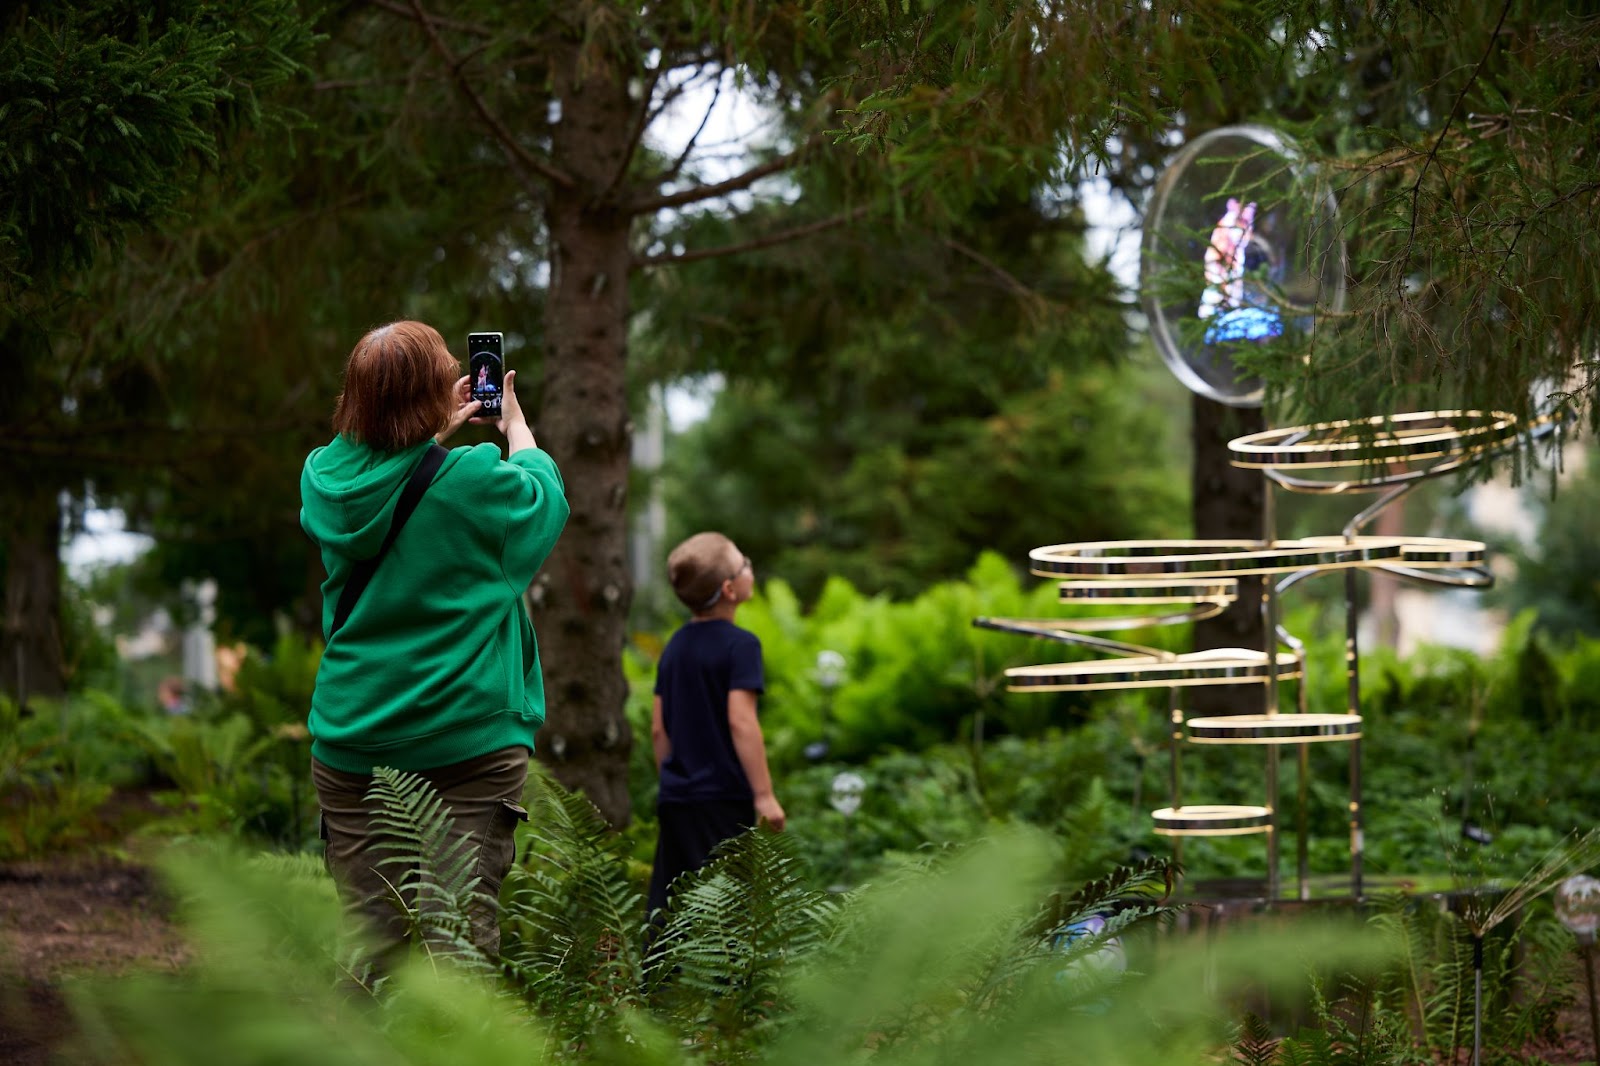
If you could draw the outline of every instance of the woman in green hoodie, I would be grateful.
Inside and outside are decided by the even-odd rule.
[[[507,456],[490,443],[446,451],[422,495],[386,551],[382,550],[401,496],[426,456],[479,410],[440,334],[424,323],[401,321],[372,330],[351,351],[333,421],[336,438],[311,453],[303,468],[301,525],[318,546],[328,575],[322,587],[325,647],[308,721],[328,865],[348,902],[366,916],[377,939],[375,964],[384,973],[405,950],[405,922],[392,896],[399,871],[381,862],[387,855],[367,792],[377,766],[415,772],[430,783],[450,809],[457,833],[476,848],[479,887],[472,914],[472,939],[492,958],[498,951],[497,895],[514,856],[513,830],[527,815],[520,803],[535,735],[544,718],[544,694],[536,641],[522,596],[558,538],[569,512],[561,476],[550,456],[538,447],[516,400],[513,370],[505,375],[501,413],[494,423],[506,440]],[[336,626],[336,607],[352,578],[376,558],[379,564]]]

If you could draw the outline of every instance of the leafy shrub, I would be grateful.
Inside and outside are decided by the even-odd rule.
[[[1338,1063],[1462,1061],[1473,1045],[1475,1020],[1479,1023],[1485,1063],[1527,1062],[1525,1048],[1532,1042],[1551,1035],[1558,1011],[1577,994],[1571,965],[1571,937],[1543,904],[1529,908],[1526,918],[1487,940],[1483,954],[1481,1013],[1476,999],[1473,938],[1457,910],[1428,899],[1394,896],[1383,897],[1367,924],[1384,946],[1385,967],[1363,974],[1324,978],[1314,983],[1311,1010],[1313,1025],[1279,1041],[1260,1018],[1247,1017],[1234,1041],[1234,1061],[1244,1066],[1333,1066]]]
[[[908,604],[866,596],[835,579],[808,615],[779,581],[741,611],[740,620],[762,636],[769,684],[761,709],[780,791],[821,885],[858,884],[924,846],[975,839],[993,825],[1018,820],[1063,831],[1068,811],[1078,820],[1069,839],[1084,852],[1078,871],[1139,852],[1168,853],[1171,844],[1152,834],[1147,811],[1168,801],[1164,708],[1144,693],[1105,693],[1063,697],[1003,693],[1004,667],[1069,654],[1072,650],[970,627],[976,615],[1049,616],[1057,612],[1048,582],[1027,593],[1011,568],[992,554],[981,559],[965,582],[938,586]],[[1600,640],[1555,644],[1524,614],[1510,625],[1499,653],[1485,659],[1454,649],[1424,647],[1405,660],[1383,647],[1362,654],[1363,789],[1367,870],[1374,875],[1484,881],[1513,874],[1600,808],[1600,781],[1589,770],[1599,758]],[[1350,748],[1329,743],[1308,752],[1308,845],[1312,873],[1340,874],[1349,870],[1347,810]],[[1265,798],[1261,751],[1182,747],[1182,796],[1189,802],[1261,803]],[[1340,712],[1347,699],[1340,612],[1302,603],[1287,616],[1289,630],[1309,635],[1307,709]],[[648,862],[655,777],[648,741],[649,695],[659,637],[647,637],[630,657],[631,717],[639,736],[631,781],[642,824],[630,831],[639,861]],[[1265,849],[1258,836],[1185,841],[1182,858],[1193,879],[1264,877]],[[870,783],[860,811],[848,820],[828,806],[830,780],[843,769],[858,768]],[[1298,772],[1292,753],[1281,761],[1279,809],[1295,816]],[[832,691],[821,684],[816,655],[827,648],[845,656],[843,681]],[[808,767],[800,749],[826,736],[827,762]],[[1136,639],[1182,647],[1188,635],[1176,626],[1171,633],[1132,635]],[[1293,821],[1288,819],[1279,862],[1293,875]],[[1485,828],[1494,839],[1483,845],[1463,834],[1470,825]]]
[[[188,714],[146,716],[129,720],[129,734],[152,763],[164,788],[159,795],[174,815],[161,831],[180,834],[230,832],[297,849],[314,842],[316,801],[310,778],[309,737],[304,726],[321,652],[320,646],[293,635],[281,636],[269,655],[253,649],[243,659],[232,690],[200,698]]]
[[[97,691],[85,691],[56,701],[32,700],[32,713],[24,714],[15,702],[0,696],[0,860],[28,858],[98,843],[114,843],[128,824],[127,812],[105,810],[116,789],[142,782],[149,770],[127,737],[131,718],[117,702]]]
[[[1018,694],[1005,692],[1004,669],[1041,660],[1043,644],[972,625],[977,617],[1037,618],[1058,614],[1055,586],[1037,582],[1025,590],[1015,569],[998,555],[984,552],[963,581],[938,584],[904,603],[862,594],[842,579],[830,579],[809,615],[784,581],[765,582],[762,594],[741,608],[738,622],[761,638],[768,680],[761,712],[770,755],[776,766],[800,766],[806,745],[825,739],[834,758],[857,760],[891,747],[917,750],[971,733],[976,716],[983,714],[989,733],[1031,733],[1082,718],[1096,703],[1083,694]],[[635,692],[653,676],[654,660],[666,638],[654,635],[634,640],[637,658],[629,669]],[[820,652],[843,656],[843,673],[837,686],[827,685],[817,663]],[[1134,631],[1126,637],[1158,646],[1177,645],[1182,633]],[[1081,659],[1090,653],[1050,644],[1045,654]],[[635,696],[633,721],[648,717],[648,698]]]

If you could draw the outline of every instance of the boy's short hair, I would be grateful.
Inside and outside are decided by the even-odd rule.
[[[456,401],[452,389],[461,369],[457,360],[451,355],[441,335],[432,327],[417,321],[399,321],[371,330],[356,344],[346,364],[343,389],[337,401],[333,422],[334,431],[383,452],[394,452],[416,445],[439,431],[449,419]]]
[[[689,537],[672,550],[667,559],[667,576],[676,596],[692,611],[702,611],[710,606],[723,582],[733,576],[728,573],[729,558],[736,547],[729,538],[718,532],[706,531]]]

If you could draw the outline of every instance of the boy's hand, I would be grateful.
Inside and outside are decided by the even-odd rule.
[[[780,832],[784,830],[786,822],[785,812],[772,793],[761,796],[757,796],[755,800],[755,808],[758,824],[765,822],[774,832]]]

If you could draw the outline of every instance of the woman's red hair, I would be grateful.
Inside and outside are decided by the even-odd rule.
[[[416,445],[441,430],[455,408],[454,386],[460,367],[436,329],[417,321],[399,321],[374,329],[361,338],[349,356],[344,373],[344,387],[337,401],[333,421],[333,431],[381,451],[394,452]]]

